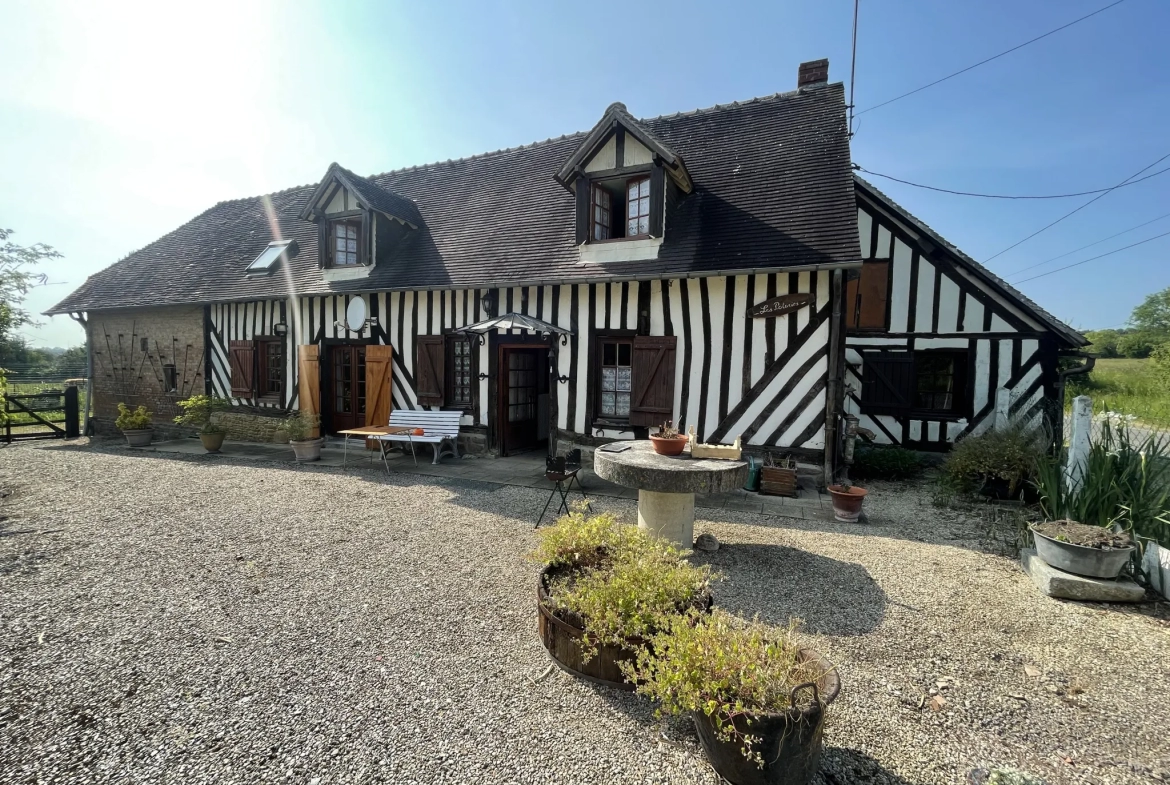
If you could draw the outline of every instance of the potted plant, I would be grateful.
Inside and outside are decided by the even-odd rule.
[[[865,488],[851,485],[846,478],[841,484],[827,486],[831,496],[835,519],[840,522],[855,523],[859,520],[864,500],[868,492]]]
[[[621,662],[631,662],[665,618],[688,610],[709,611],[711,571],[707,566],[693,566],[684,560],[684,554],[668,542],[632,526],[619,524],[610,513],[587,517],[578,509],[540,532],[541,543],[531,557],[543,565],[537,584],[538,627],[541,639],[553,660],[566,671],[604,685],[629,690],[633,688],[621,671]]]
[[[667,421],[660,425],[658,433],[650,435],[650,439],[655,452],[661,455],[670,456],[677,456],[681,454],[688,441],[688,436],[674,427],[672,421]]]
[[[967,436],[958,440],[947,457],[943,466],[943,475],[951,485],[962,491],[979,492],[991,498],[1003,500],[1020,498],[1022,493],[1029,493],[1038,462],[1044,455],[1043,441],[1036,431],[1029,431],[1020,426],[1013,426],[1004,429],[987,431],[981,434]]]
[[[313,435],[320,423],[319,415],[307,412],[297,412],[287,417],[283,426],[289,437],[289,441],[298,462],[309,462],[319,460],[324,439]]]
[[[625,666],[639,693],[658,701],[658,714],[691,715],[704,751],[717,774],[736,785],[805,785],[811,782],[819,766],[826,707],[837,697],[841,686],[835,667],[810,648],[802,648],[793,628],[778,630],[756,621],[749,622],[717,609],[708,615],[692,614],[670,618],[638,654],[634,664]]]
[[[199,394],[178,402],[184,413],[174,418],[176,424],[200,428],[199,436],[206,451],[210,453],[218,452],[222,446],[227,431],[212,422],[212,413],[230,408],[229,403],[224,399],[209,395]]]
[[[114,424],[125,436],[130,447],[141,447],[148,446],[151,442],[153,431],[151,424],[152,413],[142,404],[132,411],[125,403],[119,402],[118,407],[119,414]]]
[[[1035,540],[1037,555],[1051,566],[1069,573],[1090,577],[1109,579],[1117,578],[1135,550],[1130,533],[1109,527],[1088,525],[1069,520],[1061,520],[1032,524],[1030,528]]]

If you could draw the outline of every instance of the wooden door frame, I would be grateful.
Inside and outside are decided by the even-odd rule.
[[[320,384],[321,431],[322,435],[328,434],[333,431],[332,424],[333,411],[331,406],[326,406],[326,401],[331,399],[330,393],[331,385],[332,364],[329,349],[338,346],[362,346],[379,345],[379,341],[371,337],[363,339],[326,338],[321,340],[320,344],[318,364],[319,368]]]
[[[504,349],[551,349],[553,337],[527,334],[521,335],[501,334],[494,332],[488,334],[488,407],[487,440],[488,450],[503,458],[504,446],[500,427],[501,423],[499,385],[500,360]],[[557,392],[550,379],[549,390],[550,396]],[[549,439],[553,439],[551,431]]]

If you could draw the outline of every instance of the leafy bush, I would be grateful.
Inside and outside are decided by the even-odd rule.
[[[851,472],[857,479],[906,479],[916,476],[922,469],[922,458],[917,452],[896,446],[859,446],[855,450]]]
[[[183,414],[174,418],[176,424],[199,427],[202,434],[210,434],[225,433],[224,429],[212,423],[211,418],[214,412],[229,409],[230,405],[226,400],[213,396],[199,394],[177,403],[183,410]]]
[[[1045,440],[1040,432],[1027,430],[1022,426],[1013,426],[1004,429],[966,437],[959,440],[948,455],[943,466],[943,477],[954,486],[965,491],[979,490],[990,478],[1007,481],[1012,496],[1035,474],[1038,461],[1043,457]]]
[[[290,415],[284,420],[283,427],[289,435],[290,441],[304,441],[312,439],[310,433],[320,425],[320,415],[312,413],[299,411]]]
[[[581,623],[587,634],[581,648],[586,657],[596,654],[597,645],[626,646],[632,638],[646,638],[672,618],[692,607],[705,606],[712,577],[709,566],[698,567],[685,562],[684,553],[665,540],[653,536],[637,528],[620,524],[609,513],[587,517],[578,509],[540,533],[541,543],[532,556],[547,566],[562,568],[553,570],[548,583],[550,609]]]
[[[1136,332],[1128,332],[1120,337],[1117,342],[1117,351],[1121,356],[1138,359],[1147,358],[1162,339],[1156,335],[1146,332],[1134,331]]]
[[[1170,388],[1170,340],[1157,346],[1150,354],[1150,360],[1158,377],[1165,386]]]
[[[151,414],[143,404],[132,410],[124,403],[120,402],[117,407],[119,414],[115,421],[115,426],[121,431],[134,430],[143,430],[151,428]]]
[[[1122,417],[1098,418],[1099,430],[1091,441],[1080,490],[1070,494],[1064,475],[1066,450],[1056,456],[1039,461],[1035,484],[1040,496],[1041,511],[1046,520],[1070,519],[1080,523],[1101,526],[1111,526],[1116,523],[1170,548],[1170,526],[1166,521],[1170,516],[1170,440],[1164,435],[1152,433],[1135,439],[1126,418]]]
[[[740,715],[776,713],[790,708],[790,694],[795,685],[816,681],[823,676],[818,663],[804,661],[800,655],[800,644],[795,634],[795,625],[786,630],[773,629],[756,620],[749,622],[716,608],[710,615],[694,614],[673,617],[650,641],[650,646],[640,651],[634,663],[623,663],[623,671],[638,682],[637,691],[659,702],[658,714],[686,715],[701,712],[712,719],[719,739],[740,742],[745,756],[762,766],[764,762],[754,747],[760,739],[737,729],[751,719]],[[811,700],[811,691],[801,691],[799,695]]]

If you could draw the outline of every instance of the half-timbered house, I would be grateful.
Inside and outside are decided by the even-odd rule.
[[[145,402],[166,420],[180,397],[204,390],[231,400],[239,430],[262,437],[276,416],[295,409],[320,412],[325,432],[385,421],[391,408],[437,407],[461,410],[465,447],[504,455],[550,445],[636,438],[666,419],[696,430],[700,439],[814,455],[831,463],[845,414],[854,413],[881,441],[933,448],[983,426],[1000,386],[1015,392],[1015,407],[1028,414],[1054,390],[1057,354],[1084,340],[952,247],[851,172],[842,85],[828,83],[828,61],[801,64],[796,91],[670,116],[639,120],[614,103],[590,131],[482,155],[363,178],[334,163],[318,184],[222,203],[93,277],[48,313],[72,313],[86,322],[93,366],[95,421],[109,421],[116,401]]]

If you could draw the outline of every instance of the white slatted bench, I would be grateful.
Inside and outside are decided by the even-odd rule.
[[[414,445],[420,443],[431,443],[434,454],[432,463],[437,465],[443,456],[449,452],[453,457],[458,458],[458,440],[461,411],[446,411],[406,410],[400,409],[391,411],[389,423],[390,427],[421,428],[425,431],[423,435],[404,433],[381,435],[376,438],[385,443],[409,443],[413,458],[417,466]]]

